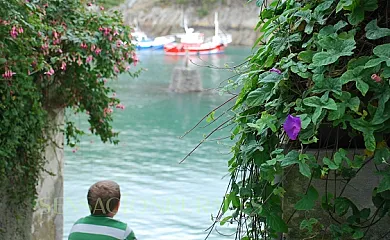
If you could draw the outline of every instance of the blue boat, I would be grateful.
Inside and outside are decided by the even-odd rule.
[[[155,50],[159,49],[163,49],[164,45],[167,44],[171,43],[175,41],[175,37],[170,35],[166,36],[157,37],[153,39],[149,38],[144,32],[140,31],[135,31],[132,35],[134,40],[134,44],[136,45],[138,50],[147,49],[151,49]]]

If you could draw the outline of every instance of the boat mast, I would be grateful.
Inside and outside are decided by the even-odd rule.
[[[216,37],[219,36],[219,29],[218,16],[218,12],[215,12],[215,17],[214,21],[215,27],[215,35]]]

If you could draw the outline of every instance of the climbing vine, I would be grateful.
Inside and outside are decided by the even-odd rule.
[[[60,0],[36,1],[0,0],[0,96],[0,182],[4,183],[14,200],[20,202],[34,195],[38,177],[48,159],[44,159],[43,154],[45,148],[54,141],[50,138],[52,131],[64,131],[67,145],[73,146],[77,144],[80,135],[84,134],[70,119],[66,119],[65,126],[51,126],[50,121],[53,110],[68,108],[69,112],[84,112],[88,113],[91,133],[99,136],[103,142],[117,143],[118,133],[112,131],[111,122],[113,109],[124,109],[118,99],[111,94],[112,90],[106,83],[109,79],[115,79],[119,74],[127,72],[134,77],[139,73],[133,70],[132,65],[138,63],[131,41],[131,30],[123,25],[121,17],[118,13],[108,13],[90,2],[73,0],[65,1]]]
[[[239,92],[232,99],[236,100],[233,110],[235,127],[230,138],[237,140],[232,150],[233,156],[229,162],[230,184],[219,214],[214,222],[237,224],[236,239],[281,239],[285,236],[290,239],[383,239],[390,234],[373,235],[373,226],[388,219],[390,206],[390,150],[388,146],[390,129],[390,31],[389,26],[390,2],[385,0],[368,0],[270,1],[256,0],[257,6],[262,8],[256,30],[262,34],[255,44],[256,48],[245,64],[246,71],[224,88],[229,93]],[[370,196],[365,196],[366,206],[362,207],[346,194],[349,184],[363,173],[380,180],[378,185],[372,187]]]

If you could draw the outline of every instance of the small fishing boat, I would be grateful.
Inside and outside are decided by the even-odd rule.
[[[228,44],[232,42],[232,38],[230,34],[224,34],[220,32],[219,27],[218,19],[218,15],[219,14],[215,13],[215,18],[214,22],[215,26],[215,35],[211,38],[204,40],[204,34],[196,32],[195,33],[193,28],[188,28],[185,20],[184,22],[185,34],[180,34],[176,36],[181,39],[179,44],[175,42],[164,45],[164,51],[166,55],[193,55],[214,54],[223,53]]]
[[[165,36],[157,37],[153,39],[149,38],[144,32],[137,30],[132,34],[134,41],[134,43],[139,50],[146,49],[152,49],[154,50],[159,49],[163,49],[164,45],[171,43],[175,41],[175,37],[173,36]]]

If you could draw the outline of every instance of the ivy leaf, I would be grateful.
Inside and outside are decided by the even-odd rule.
[[[385,161],[388,161],[390,158],[390,151],[388,147],[383,147],[376,149],[374,157],[374,162],[377,164],[382,164],[384,160]]]
[[[317,200],[319,196],[318,191],[312,186],[310,186],[306,195],[304,195],[302,199],[297,202],[294,207],[297,210],[309,210],[313,209]]]
[[[287,224],[285,223],[283,219],[276,214],[271,214],[266,218],[267,226],[268,226],[275,231],[279,233],[286,233],[288,230]]]
[[[339,197],[335,199],[335,207],[336,213],[340,216],[342,216],[346,214],[350,206],[350,200],[344,197]]]
[[[335,62],[339,59],[340,56],[334,50],[332,51],[316,53],[313,57],[313,64],[315,64],[315,66],[325,66],[331,64]]]
[[[256,2],[256,6],[259,7],[261,7],[263,5],[264,1],[265,0],[257,0]]]
[[[226,222],[230,220],[232,217],[233,216],[229,216],[225,217],[225,218],[221,220],[220,224],[222,227],[225,223],[226,225]]]
[[[361,92],[363,96],[365,96],[369,89],[369,85],[362,80],[364,79],[359,78],[357,79],[356,80],[356,85],[357,89]]]
[[[309,165],[305,163],[299,162],[299,170],[302,175],[307,177],[310,178],[311,176],[311,171]]]
[[[386,58],[380,57],[382,58],[377,58],[369,60],[365,65],[364,68],[371,68],[376,66],[387,60]]]
[[[357,89],[361,92],[364,97],[366,93],[367,93],[369,89],[369,85],[363,80],[362,71],[363,71],[365,67],[364,66],[360,66],[350,70],[346,71],[340,78],[340,79],[343,85],[351,81],[355,81]]]
[[[313,97],[305,98],[303,101],[303,103],[307,106],[314,107],[316,108],[312,117],[312,120],[314,124],[316,124],[319,117],[321,116],[322,112],[323,109],[336,110],[337,110],[337,105],[333,99],[329,97],[327,101],[323,101],[322,99],[317,96],[311,96]]]
[[[386,44],[380,45],[374,48],[373,52],[376,56],[386,58],[386,59],[390,58],[390,43]]]
[[[374,126],[370,123],[361,118],[359,119],[354,119],[350,121],[351,127],[363,133],[363,135],[365,142],[366,149],[373,152],[374,150],[375,152],[376,144],[375,138],[374,136],[374,132],[378,127],[379,126]]]
[[[314,218],[309,218],[311,219],[307,220],[306,219],[301,222],[300,227],[301,230],[306,229],[310,232],[312,232],[313,228],[313,224],[314,225],[318,223],[318,220]]]
[[[325,66],[333,63],[337,61],[340,57],[345,56],[349,56],[353,55],[353,51],[356,47],[356,43],[353,34],[347,38],[336,37],[332,36],[326,36],[319,40],[318,42],[323,49],[328,50],[325,52],[320,52],[316,53],[313,57],[313,61],[312,66]]]
[[[272,72],[268,73],[268,74],[264,76],[263,74],[259,76],[259,82],[262,83],[276,83],[280,82],[283,78],[283,76],[284,75],[273,72]]]
[[[390,29],[386,28],[382,28],[378,27],[377,23],[377,19],[373,20],[367,24],[365,29],[366,31],[366,37],[371,40],[374,40],[379,39],[383,37],[390,36]]]
[[[364,237],[364,235],[363,231],[359,230],[357,230],[357,232],[356,230],[352,236],[353,239],[360,239]]]
[[[247,98],[246,99],[246,104],[250,107],[254,106],[258,106],[264,103],[271,95],[272,88],[271,84],[267,84],[249,93]]]
[[[283,167],[291,165],[298,163],[299,163],[298,158],[299,160],[299,154],[296,150],[292,150],[294,151],[291,151],[287,154],[283,160],[282,159],[281,166]]]
[[[329,169],[334,170],[340,169],[339,168],[339,166],[337,165],[328,158],[326,157],[323,158],[323,163],[327,165]]]
[[[302,129],[306,129],[309,124],[311,123],[311,118],[307,115],[309,114],[300,114],[302,115],[298,115],[296,116],[300,117],[301,121],[301,127]]]
[[[314,52],[311,50],[306,50],[308,51],[303,51],[298,54],[298,59],[302,61],[307,63],[311,63],[312,61],[313,55],[314,57]]]
[[[361,7],[355,7],[352,11],[352,13],[348,16],[348,20],[351,25],[357,25],[364,20],[364,9]]]
[[[284,197],[285,192],[286,192],[284,188],[282,187],[278,187],[273,190],[273,194],[278,195],[276,196]]]
[[[389,175],[385,175],[387,176],[384,176],[378,187],[377,192],[378,193],[383,192],[387,190],[390,190],[390,177]]]
[[[386,103],[390,100],[390,90],[387,84],[383,87],[385,88],[382,94],[379,96],[378,107],[371,122],[373,125],[384,123],[386,121],[390,118],[390,115],[387,110],[385,113],[385,107],[388,111],[388,107],[386,107]]]
[[[337,6],[336,9],[336,11],[337,13],[343,9],[350,9],[349,7],[353,4],[353,0],[340,0],[340,1]]]

